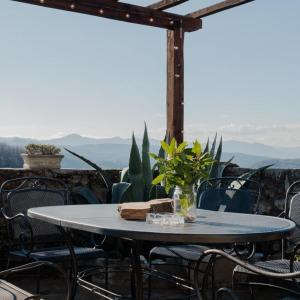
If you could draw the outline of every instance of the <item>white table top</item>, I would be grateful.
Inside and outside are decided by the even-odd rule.
[[[117,211],[117,205],[110,204],[88,205],[70,205],[32,208],[28,210],[28,216],[60,226],[106,235],[133,239],[138,240],[147,240],[169,242],[198,243],[219,243],[252,242],[278,240],[292,233],[295,227],[295,223],[289,220],[275,217],[234,213],[219,212],[204,210],[197,210],[197,222],[173,226],[165,226],[150,224],[140,221],[129,221],[121,219]]]

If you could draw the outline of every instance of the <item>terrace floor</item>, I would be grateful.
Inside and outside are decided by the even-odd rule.
[[[43,272],[41,278],[40,276],[41,282],[40,291],[42,295],[46,296],[48,300],[65,300],[65,289],[63,281],[54,274],[45,272]],[[186,292],[172,284],[154,278],[153,283],[154,287],[151,299],[153,300],[170,299],[180,299],[180,298],[188,295],[187,290]],[[130,295],[130,277],[129,273],[121,272],[123,273],[111,273],[109,279],[111,286],[110,288],[116,292],[126,295]],[[36,279],[32,276],[17,275],[11,279],[11,282],[24,289],[33,293],[36,291]],[[76,300],[83,300],[104,299],[99,296],[93,294],[78,286],[76,297]],[[260,291],[255,293],[255,299],[260,300],[270,299],[275,300],[280,298],[273,292],[271,291]],[[231,274],[232,266],[226,266],[222,265],[217,266],[216,273]],[[230,277],[227,277],[224,285],[219,281],[223,279],[216,278],[218,286],[230,286]],[[145,274],[144,280],[145,294],[145,299],[149,299],[147,297],[148,278]],[[251,299],[249,291],[245,291],[240,299],[246,300]],[[92,278],[103,287],[103,281],[104,281],[102,277]],[[212,300],[211,291],[208,291],[206,300]],[[174,269],[169,271],[175,274],[178,270]],[[192,297],[189,299],[196,299],[196,297]],[[225,298],[221,300],[226,300],[230,298]],[[221,273],[217,269],[222,270]]]

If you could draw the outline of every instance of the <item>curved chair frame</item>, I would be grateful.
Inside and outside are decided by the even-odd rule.
[[[294,280],[300,277],[300,271],[294,273],[293,268],[294,256],[300,247],[300,243],[294,250],[294,254],[290,260],[290,272],[286,273],[271,272],[267,270],[260,268],[242,260],[227,253],[221,250],[215,249],[211,249],[204,252],[195,265],[194,272],[194,283],[197,296],[199,300],[206,299],[204,291],[204,287],[206,286],[210,267],[211,268],[213,261],[218,257],[223,257],[253,273],[267,278],[280,279],[285,280],[290,279]],[[200,289],[198,278],[199,267],[203,261],[207,256],[210,256],[209,263],[207,266],[202,282],[201,288]],[[282,290],[287,291],[295,295],[300,296],[300,291],[295,291],[285,287],[273,284],[263,284],[251,282],[250,284],[253,285],[266,286],[271,287]],[[233,299],[237,299],[233,292],[232,293]]]
[[[38,271],[43,267],[49,267],[53,269],[62,275],[65,284],[66,290],[66,300],[70,300],[70,284],[68,278],[66,274],[62,268],[56,264],[49,262],[45,261],[42,261],[38,262],[34,262],[8,269],[9,270],[0,271],[0,276],[1,278],[5,278],[9,276],[20,272],[29,271],[37,269]],[[44,299],[41,296],[37,295],[33,295],[28,297],[24,300],[40,300]],[[13,284],[12,287],[14,287]]]

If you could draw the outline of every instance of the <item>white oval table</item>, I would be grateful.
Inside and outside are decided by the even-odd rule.
[[[255,242],[278,240],[290,235],[295,228],[295,223],[289,220],[275,217],[258,215],[251,215],[235,213],[218,212],[203,210],[197,210],[197,219],[195,223],[189,223],[173,226],[165,226],[150,224],[140,221],[127,221],[120,218],[117,211],[117,205],[107,204],[101,204],[99,205],[76,205],[41,207],[33,208],[28,210],[28,216],[37,219],[54,224],[61,228],[71,228],[98,234],[112,236],[129,239],[134,241],[133,256],[136,284],[136,298],[139,300],[143,299],[143,290],[142,271],[140,261],[139,242],[147,240],[151,241],[185,243],[202,243],[209,244]]]

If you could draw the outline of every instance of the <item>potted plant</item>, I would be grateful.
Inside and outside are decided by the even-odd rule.
[[[214,160],[208,152],[202,150],[201,144],[197,140],[193,142],[192,148],[188,148],[188,143],[184,142],[178,145],[175,139],[172,139],[170,145],[163,141],[161,143],[162,147],[166,153],[166,157],[161,157],[151,153],[151,157],[155,159],[157,163],[159,174],[152,182],[154,184],[158,184],[161,182],[168,194],[171,188],[175,188],[174,196],[173,196],[175,203],[175,210],[185,217],[185,220],[191,222],[195,220],[196,205],[195,186],[199,180],[204,180],[208,178],[210,169],[213,164]]]
[[[64,156],[60,154],[61,149],[53,145],[41,144],[28,144],[25,148],[25,153],[21,154],[24,162],[23,167],[25,169],[41,169],[45,168],[52,169],[59,169],[61,166],[61,161]]]

